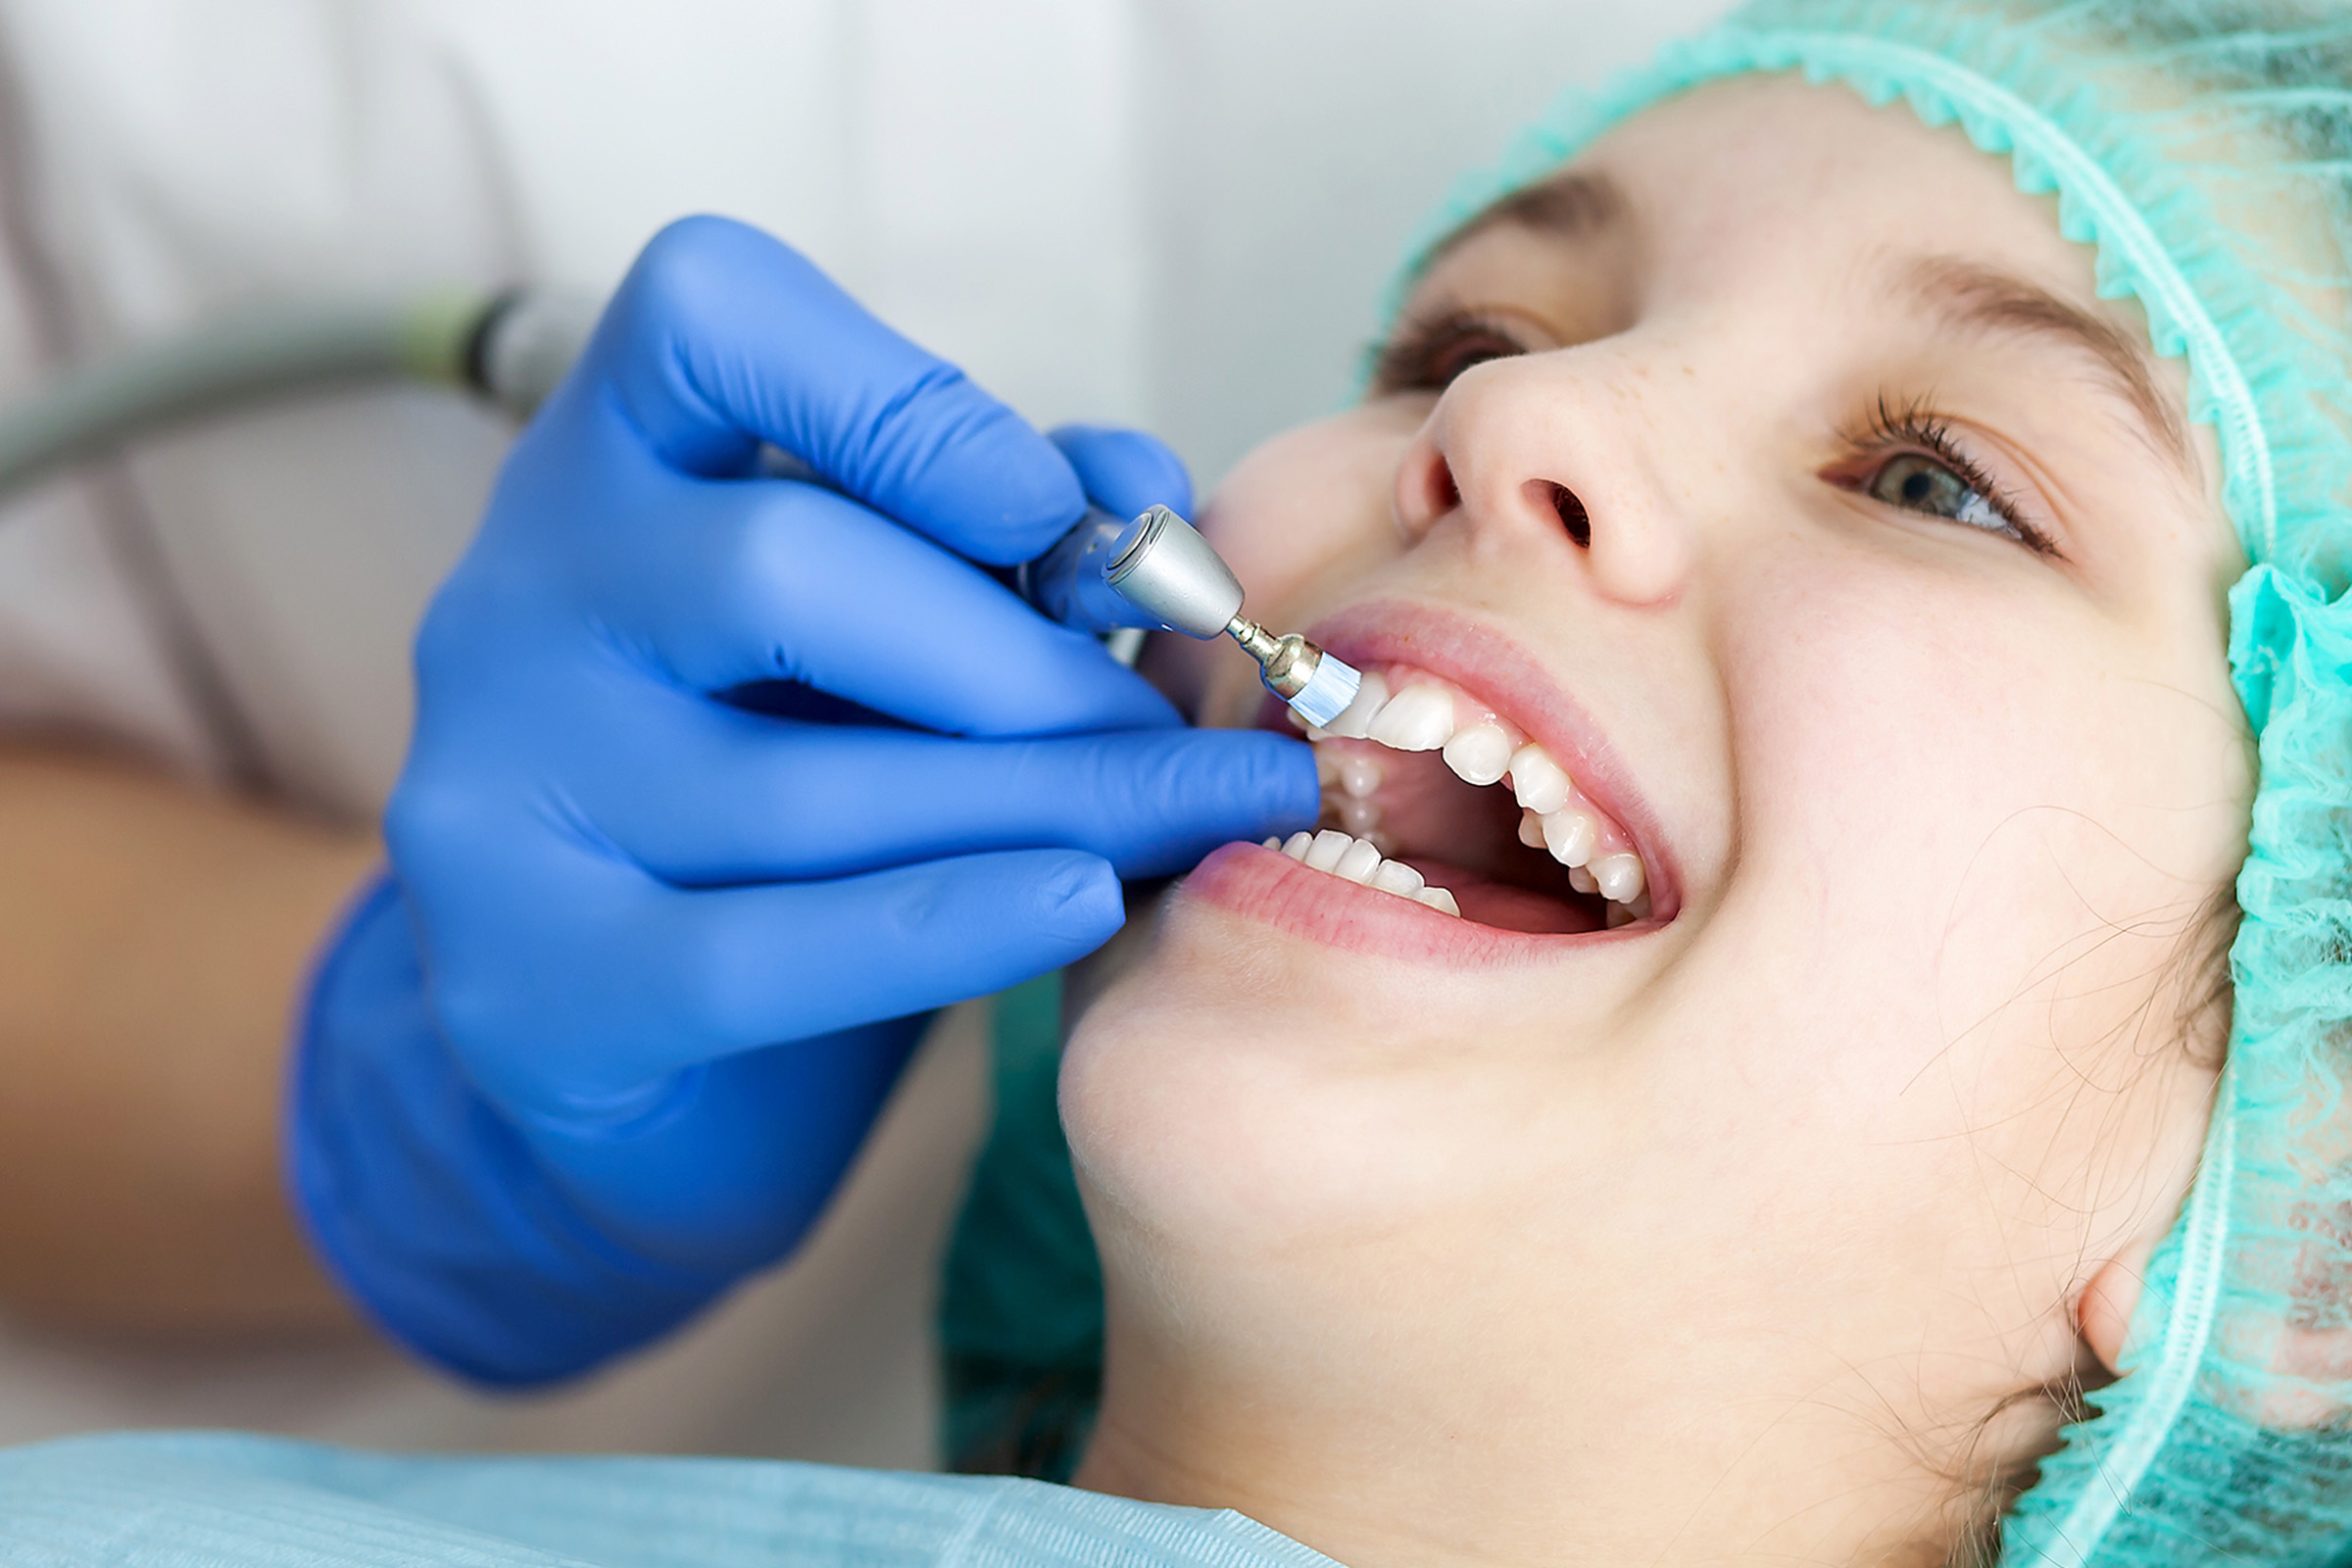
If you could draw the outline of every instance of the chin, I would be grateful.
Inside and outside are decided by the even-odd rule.
[[[1156,1236],[1155,1251],[1214,1250],[1231,1262],[1361,1246],[1461,1202],[1492,1177],[1492,1132],[1511,1111],[1495,1091],[1521,1075],[1487,1071],[1488,1057],[1526,1053],[1527,1029],[1474,1023],[1490,974],[1467,982],[1444,962],[1402,978],[1393,950],[1359,951],[1301,934],[1258,910],[1241,911],[1213,887],[1219,857],[1246,852],[1270,872],[1332,882],[1253,846],[1232,846],[1169,894],[1134,941],[1112,957],[1120,972],[1077,1016],[1063,1060],[1061,1113],[1090,1205]],[[1463,922],[1399,904],[1446,931]],[[1412,1007],[1396,1004],[1401,983],[1419,1000]],[[1556,1017],[1544,1049],[1558,1052]]]

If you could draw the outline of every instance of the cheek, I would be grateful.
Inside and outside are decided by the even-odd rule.
[[[1237,572],[1258,617],[1296,622],[1355,578],[1398,555],[1403,545],[1395,528],[1391,493],[1397,465],[1427,412],[1421,404],[1394,399],[1293,430],[1253,450],[1219,486],[1199,520],[1202,530]]]
[[[1767,905],[1788,934],[1784,971],[1799,978],[1795,993],[1854,997],[1866,1046],[1881,1054],[1855,1064],[1904,1082],[1932,1064],[1948,1079],[1975,1072],[1970,1120],[2016,1110],[2142,1013],[2174,963],[2186,922],[2233,870],[2242,834],[2236,788],[2243,767],[2218,648],[2204,663],[2145,645],[2055,585],[2046,593],[1942,572],[1823,564],[1757,585],[1772,615],[1738,625],[1728,652],[1744,854],[1738,896]]]

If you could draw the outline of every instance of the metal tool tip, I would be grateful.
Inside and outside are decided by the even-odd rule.
[[[1318,729],[1327,728],[1353,701],[1362,683],[1359,671],[1328,653],[1323,652],[1307,684],[1288,704],[1308,725]]]

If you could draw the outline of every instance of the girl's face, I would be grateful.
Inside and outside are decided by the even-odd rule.
[[[1369,839],[1342,869],[1369,875],[1375,850],[1453,894],[1460,916],[1253,845],[1224,848],[1176,889],[1073,1034],[1062,1108],[1112,1281],[1111,1432],[1124,1399],[1154,1400],[1162,1446],[1220,1422],[1218,1390],[1249,1405],[1269,1467],[1311,1418],[1368,1468],[1403,1444],[1422,1476],[1467,1446],[1488,1477],[1540,1454],[1544,1487],[1631,1496],[1668,1445],[1689,1522],[1766,1494],[1790,1546],[1874,1515],[1861,1499],[1947,1467],[1997,1401],[2075,1371],[2085,1283],[2164,1230],[2186,1184],[2211,1084],[2182,1032],[2214,1022],[2186,984],[2242,852],[2251,764],[2225,660],[2225,589],[2244,565],[2217,504],[2216,462],[2132,309],[2097,300],[2089,253],[1957,133],[1789,79],[1752,79],[1700,90],[1635,119],[1556,177],[1469,224],[1420,279],[1363,406],[1266,443],[1215,494],[1201,524],[1249,588],[1251,613],[1381,676],[1396,705],[1324,750],[1330,823]],[[1157,673],[1210,724],[1282,724],[1235,650],[1160,639]],[[1507,1497],[1461,1528],[1507,1534],[1528,1517],[1526,1479]],[[1398,1508],[1448,1504],[1397,1482]]]

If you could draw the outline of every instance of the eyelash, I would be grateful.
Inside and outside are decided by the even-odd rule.
[[[1431,318],[1401,323],[1396,335],[1372,349],[1370,382],[1374,395],[1444,391],[1456,377],[1476,365],[1530,352],[1505,329],[1472,312],[1455,312]],[[2035,555],[2054,558],[2060,554],[2047,534],[2027,520],[2019,504],[1957,440],[1948,421],[1920,404],[1897,407],[1882,395],[1864,428],[1846,439],[1855,454],[1885,464],[1906,449],[1932,458],[1984,499],[2017,535],[2018,542]],[[1452,363],[1446,357],[1467,349],[1486,350]],[[1859,492],[1868,488],[1868,476],[1842,486]]]
[[[1907,448],[1931,457],[1982,497],[2018,536],[2018,542],[2037,556],[2057,557],[2059,553],[2047,534],[2027,520],[2019,504],[1960,444],[1946,419],[1923,406],[1912,403],[1896,408],[1882,394],[1864,429],[1847,440],[1857,455],[1877,460],[1882,464],[1901,455],[1898,449]],[[1857,491],[1867,490],[1870,475],[1842,486]]]
[[[1432,318],[1401,323],[1396,335],[1372,349],[1370,384],[1376,396],[1409,392],[1442,392],[1454,378],[1479,364],[1524,354],[1529,349],[1504,328],[1473,313],[1457,312]],[[1459,363],[1446,363],[1445,356],[1469,348],[1489,349]]]

